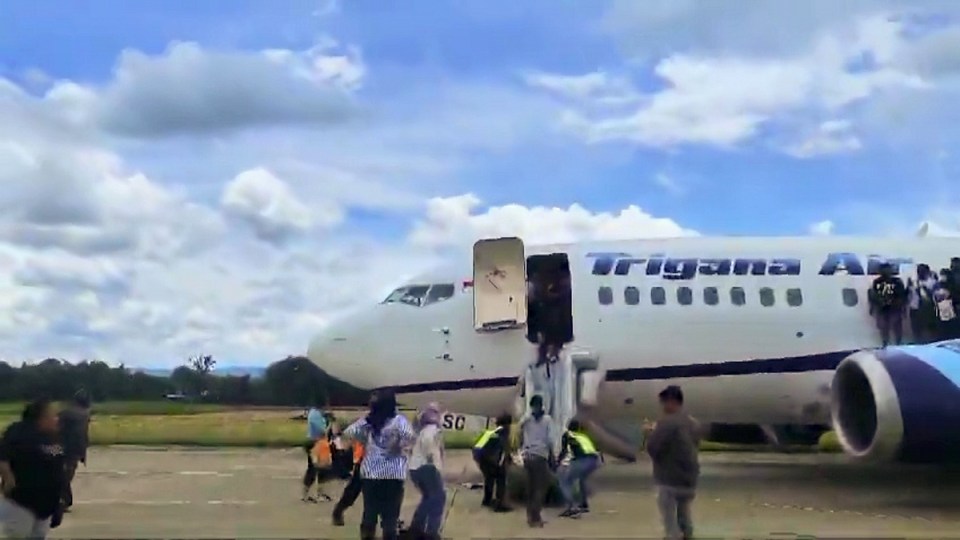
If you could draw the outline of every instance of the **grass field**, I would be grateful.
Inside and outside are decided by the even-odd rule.
[[[189,415],[227,411],[233,408],[223,405],[168,401],[135,402],[106,402],[94,404],[93,409],[94,414],[119,415]],[[23,403],[0,403],[0,416],[18,416],[23,408]]]
[[[303,443],[305,436],[305,422],[296,416],[302,411],[291,409],[265,408],[232,408],[227,406],[173,402],[107,402],[95,405],[91,431],[91,443],[97,445],[174,445],[208,447],[293,447]],[[796,452],[840,452],[841,448],[835,434],[827,431],[815,447],[794,447],[789,450]],[[704,441],[701,446],[702,451],[727,451],[760,452],[768,450],[767,446],[729,444]],[[449,449],[470,448],[479,434],[462,432],[448,431],[445,436]],[[22,404],[0,404],[0,430],[18,418]],[[341,423],[345,424],[357,419],[362,412],[357,410],[344,410],[336,413]]]

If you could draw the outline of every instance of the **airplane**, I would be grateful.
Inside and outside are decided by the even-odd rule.
[[[409,281],[382,300],[326,327],[309,345],[308,357],[328,373],[362,389],[391,388],[403,404],[417,406],[436,401],[455,411],[491,417],[510,410],[520,414],[531,389],[526,374],[536,356],[535,325],[527,300],[529,276],[548,268],[565,274],[569,284],[569,306],[563,316],[571,330],[558,370],[556,418],[587,417],[601,434],[606,451],[628,458],[636,452],[641,423],[658,415],[658,392],[670,383],[682,386],[688,412],[703,423],[832,426],[847,454],[868,461],[943,462],[960,455],[960,341],[881,347],[880,335],[869,311],[867,291],[885,261],[906,281],[925,262],[936,273],[960,253],[960,238],[749,237],[719,238],[697,237],[526,246],[519,237],[480,239],[471,254]],[[909,320],[904,317],[904,331],[909,339]]]

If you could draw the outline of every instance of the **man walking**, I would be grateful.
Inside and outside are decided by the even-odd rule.
[[[657,500],[666,537],[670,539],[690,539],[694,535],[690,506],[694,497],[699,474],[698,449],[700,431],[698,422],[683,411],[683,394],[680,386],[670,385],[658,395],[663,413],[647,439],[646,447],[653,463],[653,474],[657,489]]]

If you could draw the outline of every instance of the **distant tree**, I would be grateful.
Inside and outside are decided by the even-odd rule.
[[[207,375],[213,372],[217,361],[210,355],[201,355],[203,354],[188,358],[188,365],[195,371],[203,375]]]

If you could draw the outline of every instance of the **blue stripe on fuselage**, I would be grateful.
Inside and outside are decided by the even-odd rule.
[[[613,369],[607,371],[605,380],[619,382],[704,377],[737,376],[745,375],[799,373],[834,370],[841,361],[855,351],[840,351],[805,356],[708,363],[640,368]],[[471,379],[452,381],[441,381],[392,386],[386,387],[399,394],[409,394],[444,391],[499,388],[514,386],[518,381],[518,377],[500,377],[484,379]]]

